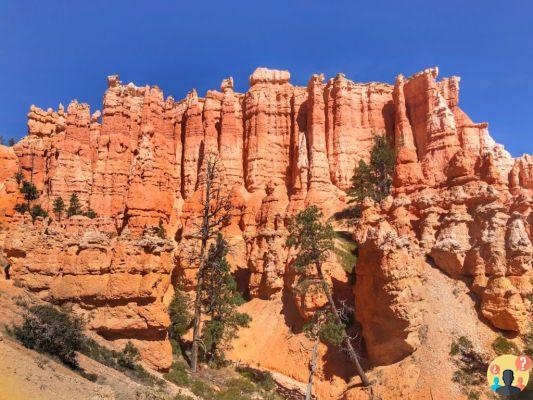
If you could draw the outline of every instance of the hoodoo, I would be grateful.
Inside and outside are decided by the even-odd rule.
[[[514,158],[490,138],[487,123],[474,123],[459,106],[459,77],[438,79],[438,68],[427,69],[410,77],[397,76],[395,84],[355,82],[340,74],[326,81],[323,75],[313,75],[305,88],[290,84],[290,72],[257,68],[250,77],[250,89],[244,94],[235,92],[232,78],[223,80],[220,91],[210,89],[202,99],[194,89],[182,100],[165,97],[160,87],[123,84],[117,75],[109,76],[102,111],[91,112],[88,105],[73,101],[65,108],[43,110],[33,105],[28,114],[28,134],[12,147],[0,146],[0,258],[10,265],[6,278],[49,302],[73,304],[73,312],[87,317],[89,329],[122,346],[130,340],[139,350],[143,361],[163,371],[172,363],[172,350],[167,334],[169,305],[178,277],[189,291],[194,289],[195,264],[189,262],[188,252],[201,211],[199,200],[204,156],[215,154],[220,161],[223,190],[231,196],[231,217],[221,231],[231,246],[229,257],[240,289],[250,300],[242,306],[252,317],[250,328],[243,329],[230,357],[306,382],[308,354],[294,340],[306,340],[298,329],[316,299],[301,300],[295,293],[295,272],[291,267],[293,256],[286,245],[288,219],[309,205],[317,205],[328,218],[347,208],[347,190],[360,159],[368,161],[375,136],[386,136],[396,152],[392,194],[379,203],[366,198],[355,226],[350,228],[359,250],[354,277],[349,277],[333,252],[324,269],[338,299],[355,308],[366,363],[375,367],[400,363],[433,336],[436,309],[446,300],[434,294],[430,281],[435,274],[448,282],[463,282],[478,302],[472,305],[472,315],[501,330],[524,333],[531,321],[533,206],[533,156]],[[319,398],[335,398],[345,392],[345,380],[354,375],[341,353],[330,357],[326,346],[321,345],[316,387]],[[23,202],[16,176],[19,172],[39,190],[39,203],[50,217],[34,219],[14,210],[17,203]],[[96,218],[81,215],[59,218],[54,212],[54,201],[60,197],[66,204],[75,193],[83,210],[94,210]],[[166,237],[153,233],[162,220]],[[412,388],[411,398],[429,398]],[[349,390],[345,399],[361,398]]]

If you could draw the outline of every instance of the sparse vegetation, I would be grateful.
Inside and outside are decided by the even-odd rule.
[[[166,231],[164,227],[164,225],[162,219],[159,219],[157,231],[157,236],[161,238],[162,239],[166,239]]]
[[[245,302],[237,289],[237,285],[226,257],[228,252],[228,244],[219,233],[215,242],[209,249],[204,271],[204,286],[202,292],[202,307],[205,314],[209,315],[209,320],[205,322],[201,337],[203,345],[203,356],[208,363],[219,366],[225,364],[225,351],[230,349],[230,343],[237,335],[238,329],[248,326],[251,319],[248,314],[237,312],[237,307]]]
[[[41,206],[42,205],[36,204],[38,205],[35,205],[31,208],[30,213],[31,216],[33,221],[35,221],[38,217],[47,218],[48,216],[48,212],[44,210]]]
[[[347,194],[351,197],[350,203],[360,204],[366,197],[370,197],[374,201],[379,202],[389,195],[393,176],[396,155],[393,147],[386,136],[375,135],[373,146],[370,153],[370,162],[368,163],[361,159],[358,165],[354,170],[354,174],[351,180],[352,184]]]
[[[138,351],[131,342],[127,343],[122,351],[118,352],[107,348],[99,344],[93,339],[88,337],[84,337],[79,352],[102,364],[119,371],[123,373],[135,381],[142,384],[150,386],[160,386],[162,381],[147,371],[138,363],[139,357]]]
[[[64,363],[69,366],[74,368],[78,366],[76,354],[81,348],[83,340],[83,321],[79,318],[72,315],[66,311],[57,309],[50,305],[39,305],[28,308],[23,317],[23,323],[19,326],[15,326],[13,330],[15,337],[25,346],[32,349],[58,357]]]
[[[48,217],[48,212],[42,208],[42,206],[38,204],[32,206],[32,202],[38,199],[40,196],[39,192],[34,184],[30,182],[25,180],[22,173],[18,172],[15,176],[15,178],[19,186],[19,192],[24,196],[25,203],[19,203],[15,205],[14,210],[20,214],[29,213],[34,222],[39,216],[44,218]]]
[[[227,376],[223,381],[217,380],[216,385],[211,382],[205,371],[201,375],[191,375],[184,363],[178,361],[173,364],[171,369],[168,373],[164,375],[165,379],[179,386],[188,388],[197,396],[203,399],[212,400],[243,400],[260,399],[277,400],[281,398],[275,393],[276,385],[270,373],[246,368],[236,370],[240,376],[228,371]],[[183,397],[175,397],[178,399],[187,398],[187,396]]]
[[[83,215],[91,219],[93,219],[97,217],[97,213],[91,208],[89,207],[86,212],[83,213]]]
[[[520,351],[518,347],[512,342],[500,334],[494,341],[491,346],[497,355],[510,354],[519,355]]]
[[[452,380],[461,386],[469,399],[474,399],[479,398],[479,392],[471,388],[482,385],[485,383],[488,364],[486,355],[480,353],[475,350],[471,341],[463,335],[456,340],[452,340],[450,351],[456,370],[453,375]]]
[[[64,210],[65,206],[63,199],[60,197],[58,197],[54,199],[53,204],[53,211],[58,219],[59,220],[61,220],[62,214]]]
[[[69,218],[75,215],[81,215],[82,213],[81,205],[78,197],[76,193],[73,193],[70,198],[69,202],[69,206],[67,210],[67,215]]]

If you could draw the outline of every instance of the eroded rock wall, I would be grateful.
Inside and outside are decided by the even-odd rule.
[[[234,91],[232,78],[223,80],[220,91],[209,91],[203,99],[193,90],[181,101],[165,98],[159,87],[124,85],[117,76],[109,76],[102,111],[91,114],[88,106],[74,101],[65,109],[45,111],[33,106],[28,115],[28,135],[12,148],[0,146],[0,220],[3,226],[0,243],[10,265],[10,277],[49,301],[74,303],[80,312],[91,316],[91,328],[113,340],[135,339],[147,361],[162,369],[170,365],[170,350],[165,331],[172,280],[181,275],[190,288],[194,284],[195,266],[188,262],[200,211],[202,162],[206,155],[217,155],[221,166],[220,182],[232,203],[231,219],[222,231],[234,249],[230,256],[241,289],[254,297],[268,299],[292,288],[295,280],[285,242],[288,217],[311,204],[318,204],[329,217],[346,206],[346,190],[359,159],[368,159],[374,135],[387,135],[396,148],[397,160],[393,195],[378,205],[365,202],[362,221],[354,234],[361,246],[355,294],[357,313],[372,362],[386,364],[400,359],[418,347],[425,303],[419,269],[436,267],[456,278],[469,279],[473,291],[481,297],[481,312],[497,328],[519,331],[524,327],[531,288],[533,159],[527,155],[514,159],[489,137],[487,124],[474,124],[459,107],[459,78],[437,79],[438,69],[430,69],[408,78],[399,75],[394,84],[352,82],[340,74],[326,82],[321,74],[312,76],[306,88],[291,85],[289,72],[258,68],[250,78],[250,88],[244,95]],[[50,212],[51,219],[32,221],[13,212],[13,207],[20,199],[14,175],[18,170],[35,183],[42,196],[37,201]],[[67,203],[71,193],[77,193],[84,209],[93,208],[99,218],[76,217],[59,219],[52,211],[53,200],[59,196]],[[337,286],[350,287],[339,266],[332,265],[330,276]],[[313,309],[313,300],[289,296],[304,308]],[[153,232],[161,220],[168,239],[159,239]]]

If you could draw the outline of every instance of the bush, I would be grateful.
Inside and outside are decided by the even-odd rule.
[[[48,212],[43,209],[40,205],[36,205],[32,207],[30,213],[31,216],[33,221],[34,221],[39,217],[47,218],[48,216]]]
[[[165,379],[179,386],[188,386],[191,381],[187,372],[187,366],[181,362],[174,362],[171,367],[170,371],[164,375]]]
[[[91,219],[93,219],[97,217],[97,215],[95,211],[91,208],[88,208],[88,209],[83,215]]]
[[[194,398],[190,396],[183,394],[179,394],[175,396],[173,400],[194,400]]]
[[[19,203],[15,205],[14,210],[19,213],[22,214],[23,214],[29,211],[29,206],[25,203]]]
[[[516,355],[520,354],[520,350],[518,348],[515,344],[504,337],[500,335],[494,341],[491,346],[497,355],[512,354]]]
[[[216,397],[216,395],[213,389],[204,382],[200,380],[195,380],[190,384],[190,388],[193,393],[203,399],[212,399]]]
[[[129,340],[124,349],[118,354],[117,361],[119,365],[125,368],[132,369],[136,369],[136,364],[139,359],[139,352],[135,346]]]
[[[29,308],[24,316],[22,325],[14,327],[14,333],[16,338],[25,346],[32,349],[58,357],[62,362],[71,367],[78,367],[76,352],[80,350],[83,340],[83,321],[79,318],[71,315],[65,311],[57,309],[50,305],[37,305]]]
[[[136,362],[138,359],[138,351],[132,343],[128,342],[123,350],[119,352],[109,349],[99,344],[91,338],[85,337],[81,346],[80,352],[100,363],[114,369],[122,372],[137,382],[151,386],[162,384],[162,380],[154,376],[144,369],[141,365]]]
[[[486,372],[488,367],[488,363],[484,354],[480,354],[474,350],[472,342],[467,338],[461,335],[457,340],[453,340],[451,346],[450,353],[457,368],[453,375],[452,380],[462,386],[465,391],[474,386],[484,384],[486,377]]]

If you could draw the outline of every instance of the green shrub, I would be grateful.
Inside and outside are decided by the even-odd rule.
[[[125,368],[131,369],[135,369],[137,361],[139,360],[139,352],[135,346],[129,340],[122,351],[118,353],[117,361],[119,365]]]
[[[464,336],[460,336],[456,342],[455,338],[452,342],[450,351],[450,355],[453,356],[457,355],[462,352],[471,350],[473,347],[472,343],[469,339]]]
[[[520,351],[516,345],[512,342],[505,338],[504,336],[500,335],[494,341],[491,346],[497,355],[510,354],[519,355]]]
[[[453,372],[452,380],[462,386],[464,391],[467,393],[476,393],[474,392],[468,391],[471,387],[483,384],[486,380],[486,372],[488,367],[488,363],[484,354],[480,354],[474,350],[472,342],[467,338],[461,335],[457,340],[453,340],[451,345],[450,354],[456,367],[456,371]]]
[[[194,400],[194,398],[190,396],[183,394],[179,394],[175,396],[173,400]]]
[[[62,362],[71,367],[78,367],[76,352],[80,350],[83,340],[83,321],[79,318],[71,315],[65,311],[57,309],[50,305],[37,305],[29,308],[23,317],[23,321],[22,325],[14,327],[14,336],[25,346],[32,349],[58,357]]]
[[[99,344],[91,338],[85,337],[80,348],[80,352],[100,363],[114,369],[122,372],[135,381],[149,386],[162,385],[163,381],[149,373],[140,364],[136,363],[138,356],[138,351],[129,341],[123,350],[119,352],[109,349]]]
[[[19,203],[15,205],[14,210],[19,213],[22,214],[23,214],[29,211],[29,208],[28,204],[24,203]]]
[[[164,375],[165,379],[179,386],[188,386],[191,382],[191,381],[187,372],[187,366],[181,362],[174,362],[171,367],[170,371]]]
[[[83,215],[91,219],[93,219],[97,217],[97,215],[95,211],[91,208],[88,208],[86,212]]]
[[[200,380],[193,380],[190,385],[190,388],[193,393],[198,396],[204,399],[214,399],[216,396],[216,394],[212,388],[204,382]]]
[[[47,218],[48,216],[48,212],[44,210],[41,206],[37,204],[31,208],[30,213],[31,216],[33,221],[34,221],[39,217]]]

